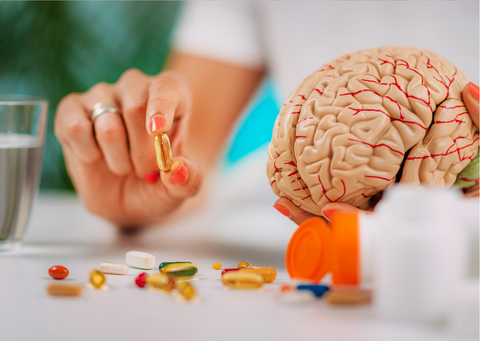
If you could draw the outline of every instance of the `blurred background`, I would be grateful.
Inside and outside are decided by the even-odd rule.
[[[50,103],[41,184],[41,189],[53,189],[74,190],[66,169],[60,145],[54,134],[54,115],[59,101],[69,93],[86,91],[98,82],[115,83],[124,71],[130,68],[137,68],[149,75],[156,75],[162,70],[171,49],[174,30],[184,3],[175,1],[147,2],[112,1],[102,2],[89,1],[67,2],[58,1],[48,2],[0,2],[0,75],[0,93],[37,95],[47,98]],[[257,129],[260,120],[271,128],[279,109],[271,82],[267,82],[261,87],[237,131],[237,138],[232,139],[224,159],[225,166],[229,167],[250,151],[267,143],[271,137],[271,129]],[[257,138],[248,138],[250,132]]]

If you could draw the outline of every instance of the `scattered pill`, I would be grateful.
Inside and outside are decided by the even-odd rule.
[[[188,300],[192,299],[195,295],[195,289],[190,283],[183,281],[184,282],[179,282],[176,284],[176,288],[184,298]]]
[[[328,286],[320,285],[299,285],[298,287],[297,285],[297,290],[308,290],[312,292],[316,297],[322,297],[329,289],[329,287]]]
[[[47,291],[50,295],[55,296],[80,296],[82,293],[82,287],[79,285],[72,284],[56,283],[51,283],[51,284],[47,286]]]
[[[232,271],[238,271],[242,269],[243,268],[229,268],[225,269],[222,271],[221,276],[222,276],[226,273]]]
[[[99,288],[100,288],[104,285],[106,280],[104,274],[100,271],[95,269],[90,271],[89,276],[90,281],[93,286],[98,289]]]
[[[213,263],[212,267],[217,270],[221,269],[222,268],[222,264],[220,263]]]
[[[138,287],[143,288],[146,284],[146,280],[148,276],[149,275],[145,272],[141,272],[135,279],[135,283]]]
[[[161,273],[156,273],[151,275],[146,278],[146,282],[149,286],[169,292],[175,287],[175,280],[165,274]]]
[[[58,280],[66,278],[69,274],[69,273],[68,269],[62,266],[58,265],[56,266],[52,266],[48,271],[49,275],[53,278]]]
[[[145,269],[149,270],[155,267],[155,256],[151,255],[151,254],[139,251],[130,251],[126,253],[126,264],[127,264],[132,267],[141,269]]]
[[[286,285],[282,285],[282,288],[281,286],[280,290],[282,293],[287,293],[292,291],[292,286],[287,284]]]
[[[269,283],[273,282],[276,278],[276,270],[272,267],[262,267],[260,268],[240,268],[239,272],[254,272],[258,273],[264,277],[264,279],[265,283]]]
[[[169,172],[173,164],[173,160],[170,142],[168,137],[166,133],[162,133],[155,136],[154,141],[155,148],[157,161],[157,165],[162,172]]]
[[[329,291],[326,295],[326,300],[329,304],[336,305],[346,305],[367,304],[371,302],[371,292],[370,290],[355,288],[334,288]]]
[[[183,263],[192,263],[188,261],[176,261],[174,262],[164,262],[160,263],[159,267],[159,271],[161,271],[162,268],[166,265],[172,264]]]
[[[291,291],[284,294],[282,294],[280,298],[283,303],[288,304],[304,304],[312,302],[316,300],[316,297],[311,291],[307,290],[297,290],[295,291]]]
[[[128,273],[129,267],[127,264],[119,263],[105,261],[100,264],[99,268],[102,273],[107,274],[124,275]]]
[[[223,284],[231,288],[240,289],[256,289],[261,287],[264,283],[264,277],[257,273],[248,273],[237,271],[231,271],[226,273],[222,276],[222,280]]]
[[[173,264],[168,264],[164,266],[160,269],[160,272],[166,274],[170,276],[179,277],[191,277],[195,275],[197,273],[198,269],[194,264],[190,263],[171,263]]]
[[[237,267],[239,268],[252,267],[252,265],[250,263],[246,262],[240,262]]]

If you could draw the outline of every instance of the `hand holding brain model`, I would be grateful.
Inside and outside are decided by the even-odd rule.
[[[398,181],[404,183],[451,186],[455,183],[457,176],[477,154],[479,143],[478,132],[462,100],[462,90],[469,81],[462,72],[440,55],[412,48],[384,47],[356,52],[342,57],[324,66],[305,79],[292,93],[283,106],[276,120],[270,145],[267,173],[271,186],[277,195],[290,199],[297,207],[316,215],[322,215],[322,207],[329,203],[341,202],[365,209],[371,197]]]

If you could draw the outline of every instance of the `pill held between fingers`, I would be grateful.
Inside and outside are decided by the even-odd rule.
[[[173,160],[171,148],[169,139],[167,134],[162,133],[155,136],[154,141],[155,150],[156,152],[157,164],[159,168],[162,172],[169,172],[171,169],[173,164]]]
[[[126,253],[126,264],[127,264],[132,267],[141,269],[145,269],[149,270],[155,267],[155,256],[152,255],[148,253],[139,251],[130,251]]]
[[[119,263],[105,261],[100,264],[99,268],[101,272],[105,274],[124,275],[128,273],[129,267],[127,264]]]
[[[53,278],[58,280],[66,278],[69,274],[69,273],[68,269],[62,266],[58,265],[56,266],[52,266],[48,271],[49,275]]]
[[[55,296],[80,296],[82,293],[82,288],[80,285],[70,284],[56,283],[52,283],[47,286],[47,291],[50,295]]]

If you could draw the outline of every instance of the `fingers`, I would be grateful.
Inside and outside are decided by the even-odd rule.
[[[55,134],[64,148],[67,147],[69,153],[73,154],[72,156],[77,158],[81,161],[87,163],[91,163],[101,158],[101,152],[97,145],[94,135],[92,123],[86,114],[80,95],[73,94],[66,97],[59,103],[55,119]]]
[[[152,79],[148,92],[149,98],[147,106],[146,125],[147,131],[151,136],[171,130],[174,119],[180,119],[189,113],[191,104],[191,95],[187,84],[185,80],[175,72],[168,71],[163,73]]]
[[[274,208],[284,215],[288,217],[293,221],[298,224],[300,224],[304,221],[308,219],[316,216],[299,208],[289,200],[286,198],[279,198],[275,203]],[[362,211],[356,207],[349,204],[343,203],[329,203],[322,208],[322,213],[327,221],[330,221],[331,217],[337,212],[346,213],[358,213]],[[364,212],[368,214],[372,212]]]
[[[479,86],[473,83],[471,81],[464,89],[462,93],[463,100],[470,115],[475,125],[479,127]]]
[[[275,203],[274,208],[284,215],[288,217],[293,221],[298,224],[300,224],[304,221],[308,219],[316,216],[299,208],[286,198],[279,198]]]
[[[127,136],[123,120],[121,115],[107,112],[98,116],[93,124],[94,126],[95,136],[108,168],[115,174],[121,176],[128,175],[132,170],[132,166],[130,160]],[[115,105],[119,113],[120,111],[116,102],[112,86],[105,83],[99,83],[85,94],[85,111],[89,112],[93,105],[100,102]]]
[[[322,213],[329,222],[331,218],[335,213],[339,212],[344,213],[360,213],[361,211],[360,209],[352,205],[344,203],[330,203],[325,205],[322,209]]]
[[[196,194],[201,184],[202,177],[199,169],[197,166],[187,159],[182,157],[175,157],[171,172],[165,173],[161,172],[161,179],[163,184],[166,188],[172,198],[180,200],[184,199],[186,197]]]
[[[140,71],[136,69],[129,69],[121,77],[115,88],[115,92],[122,110],[128,137],[130,150],[130,158],[137,177],[141,178],[150,183],[154,183],[158,177],[158,168],[156,164],[155,153],[153,138],[145,132],[145,123],[146,111],[148,100],[148,89],[151,79]]]

